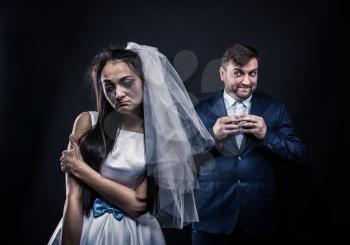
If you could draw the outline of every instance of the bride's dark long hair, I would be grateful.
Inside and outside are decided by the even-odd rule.
[[[87,131],[81,138],[79,143],[82,156],[85,162],[89,165],[96,171],[100,172],[102,163],[111,151],[113,147],[121,126],[120,118],[118,114],[106,99],[103,90],[101,80],[101,72],[108,61],[115,61],[117,60],[125,63],[144,81],[141,61],[139,57],[134,51],[111,47],[102,50],[93,58],[89,69],[86,76],[92,84],[95,95],[96,107],[98,114],[96,126]],[[99,196],[92,188],[84,184],[83,185],[82,194],[83,210],[86,215],[90,212],[95,198]],[[152,210],[154,195],[152,181],[148,181],[147,190],[147,209]]]

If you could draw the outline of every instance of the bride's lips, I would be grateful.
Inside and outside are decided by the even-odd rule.
[[[117,108],[119,108],[128,104],[128,102],[126,101],[121,102],[117,103],[116,107],[117,105]]]

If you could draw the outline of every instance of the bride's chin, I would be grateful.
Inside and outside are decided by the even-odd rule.
[[[115,109],[115,111],[121,114],[130,114],[130,111],[125,109]]]

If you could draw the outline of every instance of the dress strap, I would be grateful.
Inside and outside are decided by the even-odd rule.
[[[91,120],[92,127],[94,127],[96,125],[98,117],[98,112],[96,111],[89,111],[90,116]]]

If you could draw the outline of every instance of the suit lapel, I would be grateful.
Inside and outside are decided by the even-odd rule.
[[[258,94],[254,93],[251,100],[251,106],[250,113],[251,115],[262,116],[263,111],[264,107],[264,102],[260,96]],[[249,148],[252,144],[255,144],[255,141],[254,136],[247,134],[245,134],[245,136],[243,139],[242,144],[240,149],[241,151],[241,153]]]
[[[216,115],[217,118],[221,118],[222,117],[227,116],[226,106],[225,105],[223,95],[223,91],[221,91],[213,100],[211,104],[211,108],[212,112]]]
[[[251,102],[251,107],[250,114],[253,115],[261,116],[263,111],[264,105],[264,104],[262,100],[259,95],[253,94]]]

